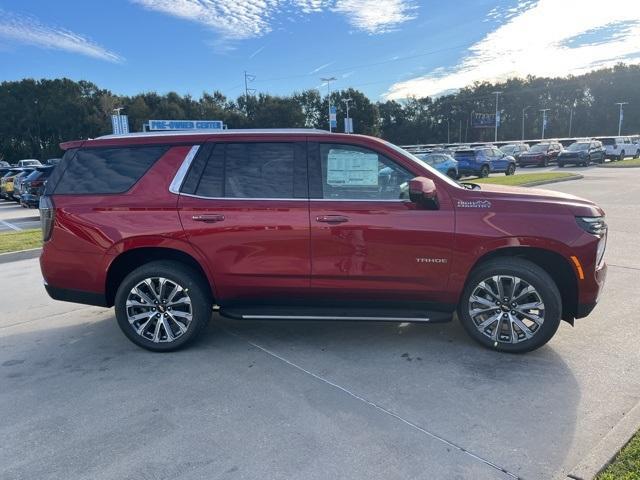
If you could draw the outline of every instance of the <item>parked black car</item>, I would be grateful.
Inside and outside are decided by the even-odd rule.
[[[38,208],[39,200],[44,190],[44,186],[46,181],[56,166],[41,166],[43,167],[38,167],[23,180],[21,189],[20,204],[24,207]]]
[[[501,147],[500,146],[500,150],[507,155],[514,157],[518,161],[521,154],[528,152],[530,148],[528,144],[524,143],[514,143],[512,144],[508,144]]]
[[[582,166],[586,166],[593,162],[604,163],[606,154],[606,151],[601,141],[596,140],[586,141],[579,141],[572,144],[559,154],[557,161],[559,167],[563,167],[568,164],[572,164]]]

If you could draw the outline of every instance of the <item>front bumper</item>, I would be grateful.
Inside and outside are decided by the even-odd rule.
[[[38,207],[39,201],[39,197],[38,195],[30,194],[26,194],[26,193],[21,195],[20,200],[21,204],[30,207]]]
[[[523,157],[521,156],[517,161],[518,166],[540,165],[543,164],[545,160],[544,157]]]
[[[575,318],[583,318],[589,315],[593,311],[601,296],[607,276],[607,266],[604,262],[601,267],[595,270],[593,278],[589,283],[584,293],[580,295],[580,299],[575,314]]]

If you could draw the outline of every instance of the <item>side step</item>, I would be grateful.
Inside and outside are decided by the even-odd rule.
[[[437,323],[451,321],[453,312],[443,312],[426,310],[410,309],[352,308],[321,307],[283,306],[246,306],[244,307],[220,307],[220,315],[225,317],[238,320],[288,320],[327,321],[372,321],[395,322],[420,322]]]

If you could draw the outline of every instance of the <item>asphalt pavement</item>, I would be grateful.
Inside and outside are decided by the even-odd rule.
[[[0,232],[18,231],[40,227],[39,209],[22,208],[18,203],[12,201],[0,200]]]
[[[316,322],[233,322],[214,317],[203,338],[188,350],[169,354],[154,354],[135,347],[119,332],[112,310],[55,302],[45,295],[36,259],[0,264],[0,479],[23,479],[446,479],[565,478],[640,403],[640,331],[637,322],[640,299],[636,289],[640,272],[640,169],[592,169],[578,169],[586,178],[544,187],[590,198],[605,208],[611,231],[606,259],[610,266],[605,292],[595,312],[572,327],[564,321],[549,345],[527,355],[507,355],[483,349],[468,338],[457,322],[441,325]]]

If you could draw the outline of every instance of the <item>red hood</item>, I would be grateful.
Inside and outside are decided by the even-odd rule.
[[[467,190],[465,196],[470,199],[496,201],[501,203],[516,202],[532,202],[532,208],[551,208],[558,206],[568,208],[572,214],[584,216],[597,216],[604,215],[604,211],[599,206],[588,200],[566,193],[536,188],[507,186],[490,184],[480,184],[481,190]]]

